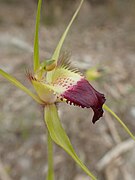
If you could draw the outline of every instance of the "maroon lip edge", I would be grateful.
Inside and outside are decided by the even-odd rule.
[[[79,106],[83,108],[92,108],[94,112],[94,115],[92,121],[94,124],[98,119],[103,116],[103,111],[102,107],[106,100],[104,94],[102,94],[94,89],[91,85],[86,79],[82,78],[81,80],[77,82],[77,84],[72,86],[66,91],[62,94],[62,98],[63,97],[68,100],[66,101],[71,103],[69,104],[73,104],[72,103],[77,106]]]

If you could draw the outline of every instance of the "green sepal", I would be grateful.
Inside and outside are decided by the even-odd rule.
[[[105,110],[111,114],[122,126],[125,130],[135,142],[135,137],[129,129],[119,117],[106,105],[104,104],[103,106],[104,110]]]
[[[45,179],[50,180],[54,180],[54,175],[53,160],[53,143],[54,143],[49,133],[50,132],[47,133],[48,139],[48,144],[47,142],[48,148],[48,169],[47,178]]]
[[[38,96],[33,93],[23,85],[17,80],[13,77],[5,72],[1,69],[0,70],[0,74],[4,77],[14,85],[23,91],[30,96],[37,102],[40,104],[43,104],[43,101],[41,100],[40,99]]]
[[[57,61],[59,57],[60,52],[65,39],[71,26],[77,15],[81,7],[84,0],[81,0],[80,4],[79,5],[72,18],[67,27],[60,40],[56,48],[52,57],[52,59],[55,59]]]
[[[51,104],[49,103],[54,103],[55,102],[57,98],[52,88],[53,88],[53,86],[40,82],[36,81],[32,81],[33,87],[34,85],[35,90],[42,101],[44,101],[47,105],[47,103]]]
[[[44,116],[47,127],[51,137],[53,141],[65,150],[75,161],[83,170],[86,173],[94,180],[96,180],[96,178],[88,169],[81,161],[77,155],[76,154],[68,137],[60,122],[57,109],[56,108],[55,104],[51,104],[53,105],[48,105],[45,107],[45,111]]]
[[[63,45],[65,39],[71,26],[77,15],[81,7],[84,0],[81,0],[80,4],[79,5],[72,18],[67,27],[65,31],[61,37],[61,38],[58,44],[57,45],[55,50],[53,54],[51,59],[55,60],[56,62],[55,63],[56,65],[59,58],[60,52]],[[50,71],[52,72],[48,72],[47,75],[47,81],[50,82],[51,82],[53,73],[55,71]]]
[[[38,69],[40,65],[39,56],[39,36],[38,38],[39,34],[39,28],[40,18],[40,14],[41,8],[42,0],[39,0],[38,3],[37,13],[36,18],[35,32],[34,41],[34,58],[33,56],[34,60],[34,65],[33,63],[34,67],[34,71],[35,73]]]

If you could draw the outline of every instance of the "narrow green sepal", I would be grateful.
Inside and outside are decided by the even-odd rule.
[[[88,169],[81,161],[77,155],[76,154],[68,137],[60,122],[58,114],[58,112],[55,105],[53,103],[52,105],[48,105],[45,107],[45,111],[44,115],[46,124],[51,137],[53,141],[65,150],[75,161],[83,170],[86,173],[94,180],[96,180],[96,178]]]
[[[71,26],[77,15],[81,7],[84,0],[81,0],[80,4],[79,5],[72,18],[67,27],[60,40],[56,48],[52,57],[52,59],[55,59],[57,61],[59,57],[60,52],[65,39]]]
[[[48,148],[48,167],[47,180],[54,180],[54,175],[53,160],[53,140],[52,140],[50,135],[48,131],[48,135],[47,133],[48,137],[48,144],[47,142]]]
[[[61,50],[65,39],[71,26],[75,19],[82,5],[84,0],[81,0],[81,1],[71,20],[68,25],[65,31],[61,37],[61,38],[58,44],[57,45],[55,50],[53,54],[51,59],[55,60],[55,64],[57,65],[57,62],[59,58],[60,52]],[[53,72],[55,71],[52,71],[47,73],[47,77],[46,77],[48,82],[51,82],[52,80]]]
[[[122,126],[125,130],[135,142],[135,137],[124,123],[111,109],[106,105],[104,103],[103,108],[113,116]]]
[[[32,83],[37,93],[41,100],[45,102],[47,104],[53,103],[56,102],[57,98],[52,88],[53,88],[53,86],[40,82],[36,81],[32,81]]]
[[[0,74],[4,77],[14,85],[23,91],[30,96],[37,102],[40,104],[43,104],[43,100],[42,102],[39,97],[33,93],[23,85],[17,80],[13,77],[7,73],[5,72],[1,69],[0,70]]]
[[[38,69],[40,64],[39,57],[39,36],[38,38],[39,34],[39,27],[40,19],[40,15],[42,0],[39,0],[38,3],[37,13],[36,18],[35,32],[34,41],[34,58],[33,56],[34,60],[34,71],[35,73]]]

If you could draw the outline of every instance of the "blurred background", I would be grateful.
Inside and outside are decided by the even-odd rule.
[[[96,89],[105,94],[107,101],[107,105],[116,112],[127,125],[131,131],[135,134],[135,69],[135,0],[85,0],[80,12],[69,33],[62,50],[70,53],[72,66],[76,67],[87,76],[91,83]],[[8,82],[0,75],[0,180],[44,180],[47,172],[47,148],[46,129],[43,121],[42,110],[31,98]],[[105,111],[103,118],[94,125],[91,123],[92,115],[92,110],[88,109],[83,109],[68,105],[63,103],[58,106],[62,123],[76,151],[80,158],[95,175],[101,180],[135,180],[135,144],[115,119]],[[27,68],[32,69],[33,47],[34,31],[37,0],[0,0],[0,68],[14,76],[30,89],[32,89],[31,85],[24,74]],[[43,1],[40,30],[40,54],[41,60],[51,56],[61,35],[68,23],[80,0],[47,0]],[[85,174],[64,151],[55,145],[54,150],[55,180],[87,180],[89,179]]]

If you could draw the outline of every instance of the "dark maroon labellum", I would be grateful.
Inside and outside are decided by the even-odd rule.
[[[90,108],[91,106],[92,110],[93,108],[94,114],[92,121],[94,123],[103,115],[103,111],[102,107],[105,102],[105,98],[104,95],[95,90],[91,85],[86,79],[82,78],[81,80],[77,82],[77,84],[72,86],[66,91],[61,95],[69,102],[74,104],[83,108],[85,108],[83,107]]]

